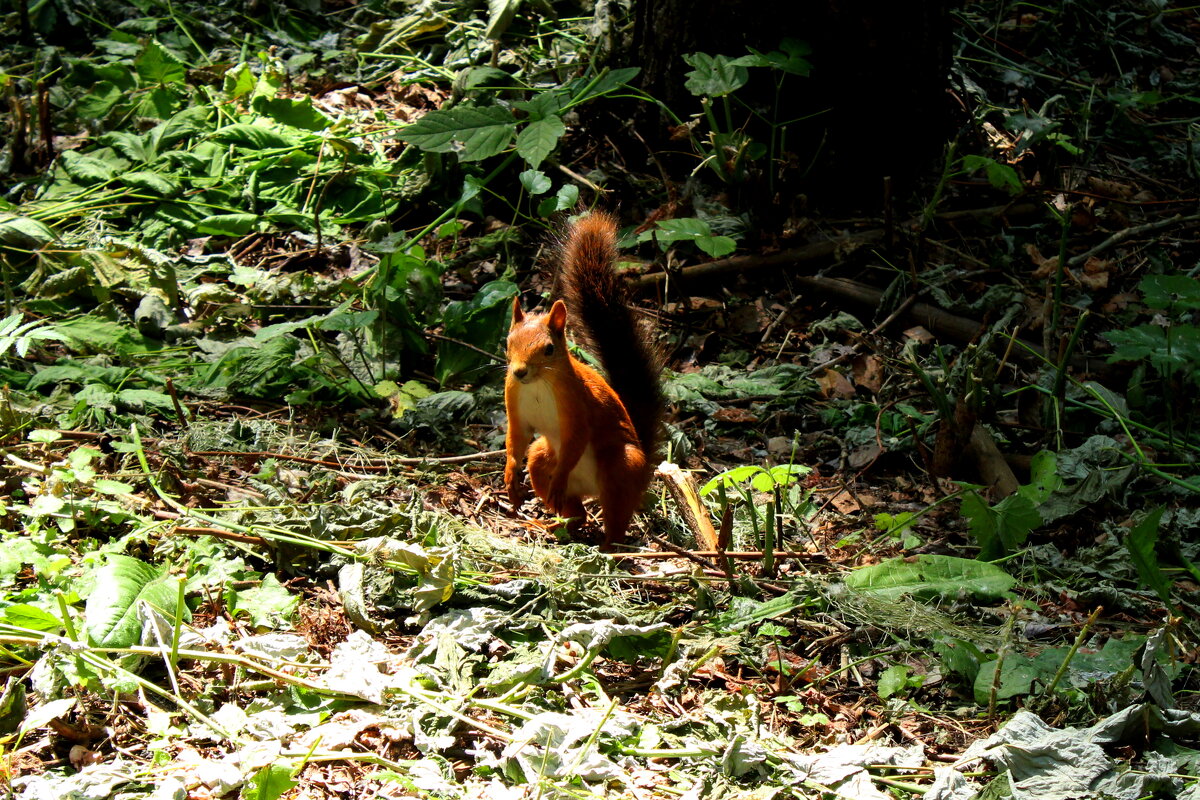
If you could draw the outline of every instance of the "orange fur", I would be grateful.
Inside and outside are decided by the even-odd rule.
[[[582,497],[599,496],[603,516],[605,548],[621,543],[651,479],[653,468],[643,444],[653,447],[653,441],[642,442],[623,400],[597,371],[575,359],[568,351],[565,332],[569,309],[560,298],[546,314],[526,314],[515,297],[512,322],[507,340],[507,370],[505,398],[508,421],[505,481],[510,500],[517,506],[526,494],[520,479],[520,464],[525,459],[534,491],[554,514],[573,519],[572,530],[577,530],[584,517]],[[563,275],[570,280],[608,279],[615,254],[615,225],[607,215],[593,215],[576,224],[570,232],[564,253]],[[656,366],[649,370],[657,382]],[[652,396],[658,397],[656,384]]]

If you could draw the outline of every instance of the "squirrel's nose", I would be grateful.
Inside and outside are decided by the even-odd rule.
[[[524,363],[519,365],[515,365],[512,369],[513,376],[519,380],[523,379],[528,373],[528,367]]]

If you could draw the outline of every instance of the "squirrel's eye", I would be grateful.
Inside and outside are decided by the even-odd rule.
[[[553,355],[555,350],[555,346],[553,343],[549,343],[544,346],[543,351],[544,355],[548,357]]]

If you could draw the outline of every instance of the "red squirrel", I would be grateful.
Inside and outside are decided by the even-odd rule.
[[[621,543],[650,482],[664,406],[660,383],[661,365],[656,348],[627,305],[627,287],[615,270],[617,236],[615,219],[605,213],[592,213],[571,225],[561,248],[561,265],[556,282],[558,298],[546,314],[524,313],[519,298],[514,298],[512,323],[507,337],[506,411],[508,420],[505,479],[510,501],[518,507],[526,495],[519,471],[525,459],[534,491],[554,514],[574,520],[571,530],[577,530],[585,517],[582,497],[599,496],[604,525],[603,542],[605,549]],[[609,379],[569,354],[565,333],[569,321],[572,332],[597,356]]]

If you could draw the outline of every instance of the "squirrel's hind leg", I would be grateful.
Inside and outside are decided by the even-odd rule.
[[[529,448],[527,467],[533,489],[537,495],[553,514],[571,520],[567,528],[573,536],[578,534],[586,520],[586,512],[581,498],[577,496],[567,496],[562,507],[553,507],[549,500],[549,488],[556,468],[557,460],[545,438],[541,437]]]

